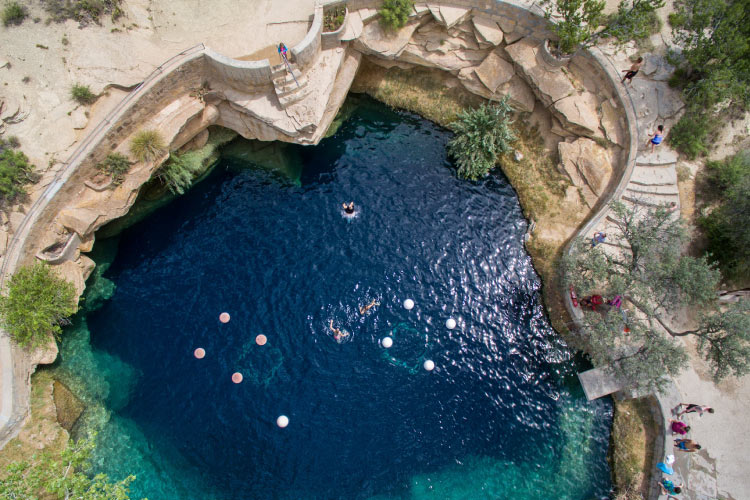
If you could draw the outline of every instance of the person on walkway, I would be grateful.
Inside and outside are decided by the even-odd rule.
[[[602,243],[605,241],[606,237],[606,233],[602,232],[599,231],[594,234],[592,238],[591,246],[592,248],[596,246],[597,244]]]
[[[649,135],[651,138],[647,144],[651,144],[651,153],[653,153],[656,146],[662,143],[663,139],[664,125],[659,125],[655,133]]]
[[[668,479],[662,479],[659,483],[661,489],[663,494],[667,495],[667,500],[672,499],[680,500],[673,495],[680,494],[682,490],[683,484],[675,485],[674,482]]]
[[[608,301],[607,300],[607,304],[611,306],[619,309],[622,305],[622,296],[620,295],[616,295],[615,297]],[[626,318],[624,318],[624,321],[626,321]]]
[[[700,417],[706,412],[713,414],[714,410],[712,407],[708,406],[694,404],[690,404],[680,403],[677,407],[678,411],[681,407],[685,406],[685,409],[682,411],[677,413],[678,418],[684,414],[689,413],[698,413]]]
[[[334,328],[333,324],[333,320],[331,319],[329,324],[329,328],[330,328],[334,335],[334,340],[335,338],[336,342],[340,343],[344,340],[343,339],[349,336],[349,332],[345,331],[346,330],[343,331],[337,328]]]
[[[278,52],[280,56],[284,60],[287,56],[287,48],[283,42],[280,42],[278,46]]]
[[[670,420],[671,426],[672,435],[678,434],[682,435],[686,435],[690,430],[690,426],[687,426],[684,422],[677,420]]]
[[[592,295],[592,296],[585,298],[580,301],[581,307],[585,306],[589,307],[594,311],[596,311],[596,306],[601,305],[605,302],[601,295]]]
[[[703,448],[697,443],[690,439],[677,439],[673,442],[677,448],[688,453],[697,451]]]
[[[632,78],[637,75],[643,62],[643,57],[639,57],[636,62],[632,64],[629,70],[621,70],[626,73],[621,82],[624,84],[627,79],[632,85]]]
[[[361,315],[366,315],[367,311],[376,306],[381,305],[374,299],[367,305],[363,306],[359,306],[359,311]]]

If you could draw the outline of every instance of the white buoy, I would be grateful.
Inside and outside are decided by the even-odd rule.
[[[403,305],[406,310],[410,310],[413,309],[414,305],[415,305],[413,300],[411,299],[406,299],[405,301],[404,299]]]
[[[430,371],[432,371],[435,367],[435,363],[431,360],[425,360],[423,365],[425,370]]]
[[[381,340],[381,344],[385,349],[390,348],[393,344],[393,340],[391,337],[387,336]]]
[[[289,423],[289,419],[286,415],[281,415],[277,418],[276,422],[278,426],[278,427],[283,428],[287,427]]]
[[[455,328],[457,324],[455,319],[452,318],[448,318],[445,324],[447,328],[452,330],[453,329]]]

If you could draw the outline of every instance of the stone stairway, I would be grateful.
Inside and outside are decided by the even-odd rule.
[[[662,144],[656,152],[652,153],[641,154],[637,157],[635,166],[630,179],[620,199],[625,204],[643,215],[660,206],[670,206],[674,201],[675,205],[673,212],[675,217],[679,217],[680,205],[676,168],[677,154]],[[597,232],[603,232],[609,235],[619,235],[620,231],[614,223],[615,218],[609,213],[585,236],[590,239]],[[619,255],[624,247],[618,243],[616,237],[605,240],[602,244],[602,248],[610,254]]]
[[[284,109],[293,104],[303,99],[308,95],[309,91],[307,84],[308,82],[307,77],[298,70],[294,64],[290,63],[293,73],[290,73],[286,65],[282,63],[283,64],[272,66],[272,74],[274,90],[281,106]]]

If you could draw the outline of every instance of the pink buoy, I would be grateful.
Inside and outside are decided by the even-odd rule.
[[[267,342],[267,338],[265,335],[261,334],[257,335],[255,340],[257,345],[262,346],[266,344]]]
[[[222,312],[219,317],[220,322],[223,323],[228,323],[230,320],[230,315],[226,312]]]
[[[236,384],[238,384],[242,382],[243,381],[243,377],[241,373],[237,372],[235,372],[232,376],[232,381]]]
[[[195,358],[199,359],[203,359],[204,358],[206,353],[204,349],[202,348],[197,348],[194,350],[194,354]]]

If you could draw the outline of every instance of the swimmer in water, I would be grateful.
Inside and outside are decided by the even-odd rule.
[[[334,335],[334,339],[339,343],[340,343],[344,340],[343,339],[349,336],[349,332],[345,331],[346,330],[343,331],[337,328],[334,328],[333,324],[333,320],[331,319],[329,324],[329,328],[330,328]]]
[[[367,311],[376,306],[377,306],[381,305],[374,299],[373,298],[372,302],[365,306],[361,306],[359,307],[359,311],[361,315],[366,315]]]
[[[342,206],[344,213],[345,217],[353,217],[355,214],[355,210],[353,201],[349,203],[343,203]]]

